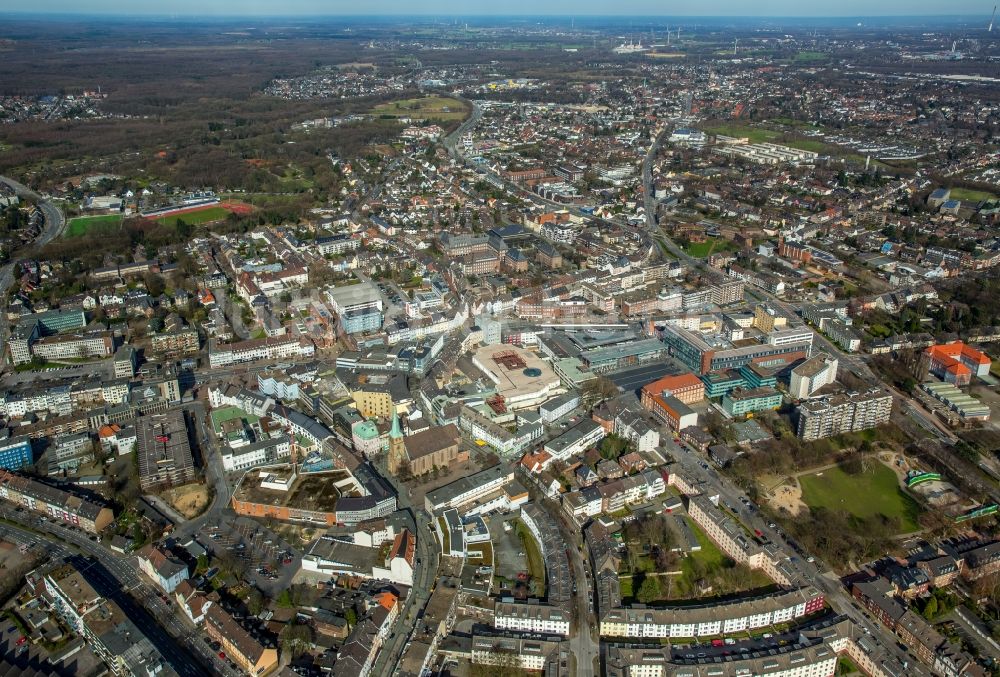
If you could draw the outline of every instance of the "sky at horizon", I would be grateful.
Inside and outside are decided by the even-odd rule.
[[[82,4],[76,0],[5,0],[0,11],[39,14],[92,14],[130,16],[294,16],[446,15],[451,16],[526,15],[606,16],[793,17],[956,16],[989,16],[993,9],[992,3],[973,0],[956,0],[945,6],[938,0],[841,0],[837,2],[803,2],[799,0],[704,0],[698,3],[677,2],[670,0],[619,0],[614,3],[596,0],[502,0],[489,3],[470,3],[466,0],[370,0],[363,2],[340,0],[284,0],[278,4],[267,0],[164,0],[152,3],[117,0],[90,0]]]

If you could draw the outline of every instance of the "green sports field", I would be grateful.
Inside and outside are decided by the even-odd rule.
[[[167,225],[176,225],[179,220],[191,225],[197,225],[224,220],[230,212],[226,209],[222,207],[207,207],[209,208],[184,213],[167,215],[154,219],[159,223]]]
[[[70,220],[67,225],[65,232],[65,237],[78,237],[93,232],[109,231],[120,226],[122,218],[121,215],[115,214],[113,215],[89,216],[76,217]]]
[[[917,516],[921,513],[918,504],[900,489],[895,472],[876,461],[870,471],[852,475],[837,467],[826,469],[817,474],[799,476],[803,501],[811,507],[822,507],[832,510],[843,510],[858,517],[866,518],[881,514],[887,517],[900,519],[903,533],[918,530]]]
[[[967,202],[977,203],[986,200],[994,200],[997,196],[992,193],[986,191],[962,188],[953,188],[951,191],[951,198]]]

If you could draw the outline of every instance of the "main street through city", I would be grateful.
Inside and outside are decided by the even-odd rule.
[[[25,511],[17,511],[4,507],[0,512],[0,516],[6,523],[0,525],[0,535],[14,542],[35,546],[42,545],[52,557],[67,558],[87,557],[89,564],[78,567],[97,592],[118,604],[127,615],[182,677],[196,677],[206,674],[206,669],[222,677],[237,677],[241,674],[222,661],[202,640],[200,634],[174,604],[165,601],[140,572],[135,558],[117,553],[92,540],[80,530],[43,519]]]
[[[29,188],[14,180],[4,176],[0,176],[0,183],[4,184],[12,190],[22,199],[28,199],[34,201],[42,211],[44,216],[44,226],[34,240],[32,245],[39,247],[49,243],[61,233],[65,225],[65,220],[60,209],[50,201],[42,197]],[[10,330],[6,312],[6,292],[13,284],[15,267],[24,260],[20,252],[0,268],[0,314],[0,343],[6,345]],[[27,251],[30,246],[24,246],[19,252]]]
[[[389,472],[384,459],[376,465],[381,473],[398,493],[397,508],[408,513],[414,521],[416,539],[414,573],[414,581],[390,636],[385,643],[374,664],[372,674],[393,674],[399,667],[399,662],[420,616],[430,597],[439,571],[440,559],[436,537],[431,526],[431,516],[411,501],[409,489],[398,481],[394,474]]]
[[[685,477],[693,480],[701,493],[710,497],[716,497],[722,505],[733,506],[739,519],[750,529],[758,530],[787,553],[793,569],[802,579],[823,592],[835,610],[847,616],[866,632],[878,638],[881,644],[901,662],[910,664],[913,670],[918,670],[913,656],[900,648],[895,638],[882,626],[871,621],[847,592],[834,571],[821,569],[818,562],[812,563],[797,555],[782,533],[771,527],[758,510],[749,508],[752,504],[742,490],[726,480],[706,463],[701,456],[686,447],[676,444],[668,431],[664,430],[663,438],[667,440],[666,447],[683,470]],[[669,131],[665,128],[657,136],[648,150],[643,165],[643,184],[647,226],[660,246],[691,269],[697,269],[711,279],[722,279],[722,273],[713,269],[703,261],[690,256],[665,233],[658,221],[656,203],[653,191],[652,167],[662,141]],[[814,345],[836,357],[859,377],[874,384],[877,380],[860,356],[843,352],[818,332],[814,332]],[[798,315],[790,305],[764,290],[756,288],[747,291],[747,295],[769,303],[790,317]]]

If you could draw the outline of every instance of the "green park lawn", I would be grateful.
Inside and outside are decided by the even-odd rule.
[[[899,518],[903,533],[918,530],[917,517],[920,511],[918,504],[899,487],[896,475],[892,470],[877,462],[872,470],[855,475],[849,474],[839,467],[829,468],[818,474],[803,475],[799,477],[804,502],[812,508],[822,507],[832,510],[843,510],[859,518],[867,518],[881,514],[889,518]]]
[[[709,238],[704,242],[694,243],[690,243],[686,249],[687,254],[695,258],[706,258],[711,253],[716,253],[725,251],[731,248],[731,243],[727,240],[723,238]]]
[[[85,235],[90,232],[95,231],[107,231],[120,226],[122,218],[120,214],[113,214],[111,215],[89,216],[76,217],[70,220],[67,225],[65,233],[65,237],[76,237]]]
[[[951,198],[967,202],[972,202],[977,203],[986,200],[992,200],[996,199],[996,195],[986,191],[963,188],[953,188],[951,191]]]
[[[829,57],[826,53],[815,51],[800,51],[795,56],[793,60],[800,63],[817,62],[826,61]]]

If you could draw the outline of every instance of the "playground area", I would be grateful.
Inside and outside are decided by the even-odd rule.
[[[856,517],[865,518],[877,515],[899,519],[902,532],[914,531],[919,528],[917,517],[921,510],[919,505],[904,489],[910,469],[905,459],[893,453],[884,453],[871,460],[871,465],[857,473],[849,473],[843,466],[834,464],[808,470],[772,483],[767,488],[767,500],[771,507],[780,513],[797,516],[809,509],[824,508],[830,510],[843,510]],[[942,490],[939,476],[915,483],[914,492],[924,496],[920,488],[926,487],[925,491]]]
[[[187,519],[191,519],[201,514],[208,506],[210,498],[208,488],[205,484],[189,484],[162,492],[162,497],[176,510]]]

